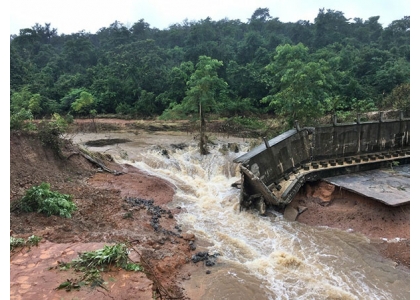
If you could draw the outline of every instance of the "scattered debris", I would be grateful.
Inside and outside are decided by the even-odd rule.
[[[128,139],[120,139],[116,138],[114,139],[101,139],[97,140],[89,141],[86,142],[85,145],[93,147],[99,147],[111,145],[120,144],[130,142],[132,141]]]
[[[192,261],[195,263],[200,262],[198,261],[203,261],[205,262],[205,266],[213,266],[215,265],[217,256],[219,256],[220,255],[216,253],[216,254],[211,255],[207,252],[198,252],[198,253],[193,255],[192,257]]]
[[[154,205],[154,200],[148,200],[139,198],[131,197],[126,197],[124,200],[134,206],[138,206],[141,208],[147,209],[149,214],[152,216],[151,219],[150,224],[156,232],[161,232],[165,234],[181,237],[179,233],[164,229],[159,223],[162,216],[166,214],[170,218],[174,218],[170,210],[165,210],[158,206]]]
[[[294,207],[291,205],[287,205],[284,211],[284,218],[287,220],[291,221],[295,221],[299,214],[300,214],[306,211],[308,208],[304,206],[300,206]]]

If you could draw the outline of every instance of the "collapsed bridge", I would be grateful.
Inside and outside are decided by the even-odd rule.
[[[306,181],[314,181],[324,178],[371,170],[391,167],[399,164],[404,165],[410,163],[410,120],[401,113],[398,119],[384,120],[382,111],[377,121],[360,122],[360,114],[355,123],[337,123],[336,116],[331,124],[321,126],[300,128],[299,124],[295,122],[295,128],[281,134],[270,140],[264,139],[264,143],[254,148],[247,153],[235,159],[234,162],[239,163],[241,172],[241,186],[240,203],[241,209],[254,206],[264,215],[267,206],[275,206],[283,209],[289,204]],[[397,202],[388,205],[397,205],[402,204]]]

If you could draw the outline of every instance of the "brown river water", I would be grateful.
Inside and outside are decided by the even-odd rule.
[[[72,139],[76,143],[83,145],[88,141],[103,139],[128,139],[130,142],[99,147],[85,147],[90,150],[111,154],[116,161],[133,165],[143,171],[170,181],[177,189],[171,206],[184,208],[176,217],[184,232],[194,233],[197,239],[197,249],[218,255],[216,265],[209,268],[211,274],[197,273],[183,284],[191,299],[226,299],[230,300],[267,299],[410,299],[410,276],[409,271],[396,268],[394,263],[383,258],[367,238],[351,231],[345,231],[323,227],[312,227],[299,223],[285,220],[282,215],[274,211],[265,218],[252,211],[239,211],[239,190],[230,186],[240,178],[239,170],[233,159],[248,151],[250,142],[239,138],[213,137],[215,144],[210,147],[210,155],[203,156],[198,153],[197,142],[192,136],[186,133],[114,133],[90,133],[73,135]],[[239,153],[219,151],[220,147],[229,143],[239,144]],[[170,145],[179,145],[185,143],[183,150]],[[168,155],[162,155],[162,149],[166,150]]]

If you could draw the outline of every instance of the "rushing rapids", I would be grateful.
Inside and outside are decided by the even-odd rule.
[[[222,151],[215,146],[207,156],[199,155],[197,147],[174,148],[165,150],[149,147],[130,152],[130,160],[120,159],[120,162],[130,164],[144,171],[167,180],[177,187],[172,207],[182,207],[182,212],[175,217],[184,231],[190,231],[196,235],[199,247],[204,248],[210,253],[219,254],[216,266],[212,267],[212,272],[201,281],[198,277],[193,282],[185,283],[201,290],[202,299],[410,299],[410,273],[396,267],[393,262],[383,259],[367,238],[359,234],[323,227],[311,227],[295,222],[286,221],[280,213],[271,210],[266,218],[251,210],[239,212],[239,190],[231,186],[240,179],[239,166],[232,161],[247,151],[246,144],[239,147],[239,153]]]

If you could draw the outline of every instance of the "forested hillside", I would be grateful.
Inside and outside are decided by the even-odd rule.
[[[291,123],[295,119],[307,124],[326,114],[335,113],[343,118],[350,113],[381,109],[398,109],[409,112],[410,71],[410,16],[394,21],[384,29],[380,22],[380,16],[372,16],[367,20],[346,18],[343,12],[321,8],[313,23],[302,20],[285,23],[270,14],[268,8],[257,8],[246,23],[230,19],[215,20],[209,19],[175,24],[164,30],[152,28],[143,18],[128,28],[118,21],[93,33],[83,31],[69,35],[61,34],[48,23],[21,29],[19,35],[13,35],[10,40],[11,120],[48,117],[56,113],[62,116],[94,116],[100,114],[116,114],[138,118],[181,118],[200,109],[223,118],[241,116],[278,115]]]

